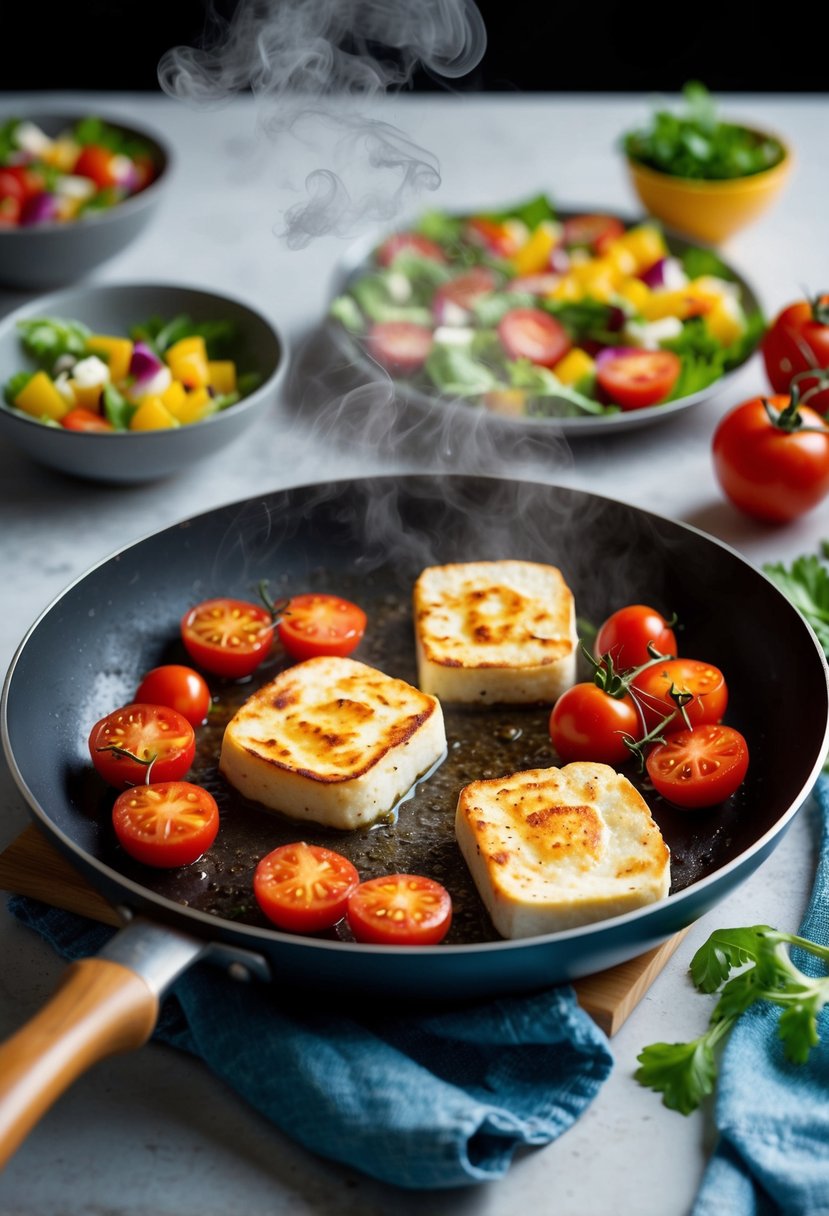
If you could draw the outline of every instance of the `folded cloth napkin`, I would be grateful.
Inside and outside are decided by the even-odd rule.
[[[164,1003],[155,1037],[201,1058],[210,1069],[285,1133],[313,1151],[398,1186],[419,1189],[453,1187],[496,1179],[506,1173],[517,1147],[546,1145],[572,1125],[596,1094],[613,1066],[606,1037],[579,1007],[572,988],[563,986],[538,995],[510,997],[479,1004],[404,1013],[382,1009],[351,1016],[309,1004],[293,1006],[283,1001],[274,986],[236,983],[210,964],[196,964],[175,983]],[[20,897],[12,897],[8,906],[16,917],[44,936],[67,959],[96,954],[112,931],[92,922]]]
[[[715,1116],[719,1134],[718,1144],[706,1170],[692,1216],[829,1216],[829,1007],[823,1010],[818,1023],[820,1041],[804,1066],[787,1062],[777,1032],[780,1007],[758,1003],[744,1014],[733,1029],[721,1061]],[[822,945],[829,945],[829,778],[822,776],[816,785],[812,808],[819,835],[818,865],[810,902],[799,934]],[[826,974],[819,961],[803,950],[793,952],[793,959],[804,972],[815,977]]]

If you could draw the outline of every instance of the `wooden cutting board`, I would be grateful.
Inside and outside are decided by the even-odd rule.
[[[113,906],[89,884],[34,826],[29,826],[0,855],[0,889],[27,896],[107,924],[120,925],[120,919]],[[580,1004],[608,1035],[614,1035],[645,994],[674,952],[687,930],[683,930],[660,946],[632,960],[577,981],[574,985]]]

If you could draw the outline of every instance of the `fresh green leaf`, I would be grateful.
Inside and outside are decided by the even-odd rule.
[[[351,292],[363,313],[374,322],[409,321],[419,324],[430,326],[432,322],[432,314],[430,309],[424,306],[402,304],[395,300],[390,290],[387,276],[383,273],[364,276],[356,280],[350,287]]]
[[[253,392],[261,385],[263,378],[261,374],[257,371],[249,371],[237,376],[237,389],[238,397],[241,399],[249,395]]]
[[[19,321],[17,326],[20,332],[23,346],[27,353],[43,365],[50,366],[61,356],[67,354],[80,357],[86,353],[88,339],[91,332],[87,326],[80,322],[58,318],[47,317]]]
[[[459,397],[472,397],[503,387],[493,372],[484,364],[477,360],[466,348],[435,343],[427,359],[424,370],[426,374],[440,391],[448,396]]]
[[[460,239],[464,222],[463,218],[438,210],[423,212],[413,230],[444,247],[450,247],[456,244]]]
[[[704,992],[714,992],[728,979],[731,971],[756,960],[758,954],[757,933],[767,926],[757,926],[749,928],[722,929],[715,931],[697,951],[692,959],[690,966],[692,978],[697,988]]]
[[[555,209],[550,199],[544,194],[539,194],[521,203],[499,211],[481,213],[491,220],[501,223],[508,220],[517,220],[523,222],[531,232],[543,221],[553,221],[556,217]]]
[[[802,614],[813,629],[823,649],[829,654],[829,568],[816,556],[809,555],[796,558],[788,569],[781,562],[763,565],[763,571]]]
[[[217,395],[212,401],[212,408],[205,412],[211,413],[214,412],[219,412],[235,404],[241,399],[241,395],[239,391],[235,391],[229,393]]]
[[[496,291],[479,297],[474,303],[472,309],[476,323],[481,326],[489,328],[497,326],[505,314],[512,309],[530,307],[534,306],[535,297],[525,292],[506,291],[502,292]]]
[[[132,403],[110,382],[103,386],[102,395],[103,411],[106,418],[116,430],[122,431],[128,430],[131,419],[138,407]]]
[[[0,125],[0,164],[8,164],[11,158],[18,149],[16,133],[21,121],[19,118],[13,117],[8,119]]]
[[[347,330],[352,333],[361,334],[365,328],[364,318],[356,302],[352,296],[345,294],[335,298],[329,308],[329,315],[340,323]]]
[[[17,397],[32,377],[34,373],[27,371],[20,371],[12,375],[5,383],[3,392],[5,401],[10,405],[14,405]]]
[[[687,1043],[654,1043],[645,1048],[638,1057],[640,1066],[634,1075],[639,1083],[662,1094],[664,1106],[686,1115],[695,1110],[703,1099],[712,1093],[716,1082],[717,1066],[709,1034]]]
[[[611,318],[614,312],[613,306],[588,297],[575,302],[544,299],[541,303],[541,307],[559,320],[576,343],[591,340],[601,342],[607,345],[618,345],[619,334],[610,330]]]
[[[678,256],[686,276],[691,280],[704,276],[711,276],[728,281],[734,281],[734,274],[730,269],[713,250],[698,246],[689,246]]]

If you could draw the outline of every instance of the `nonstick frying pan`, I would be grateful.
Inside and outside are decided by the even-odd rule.
[[[126,925],[99,957],[75,963],[51,1005],[0,1050],[0,1153],[9,1154],[55,1097],[90,1063],[114,1051],[139,1046],[152,1032],[159,995],[183,968],[205,955],[231,971],[303,990],[330,988],[341,1002],[350,994],[452,1001],[539,988],[615,965],[660,943],[704,913],[754,871],[774,848],[816,779],[826,747],[829,712],[825,659],[810,629],[772,583],[726,546],[689,527],[591,493],[531,482],[449,475],[376,478],[294,488],[210,511],[131,545],[95,567],[64,592],[35,623],[14,657],[3,693],[3,739],[10,768],[40,827],[98,889],[122,909]],[[672,849],[673,888],[667,900],[597,924],[522,941],[499,941],[477,902],[450,830],[458,787],[466,780],[555,762],[540,710],[447,712],[450,758],[400,809],[398,822],[350,841],[363,876],[396,868],[429,872],[447,883],[460,908],[450,938],[441,946],[412,949],[361,945],[338,937],[291,937],[266,926],[249,899],[250,875],[257,859],[281,840],[309,835],[256,808],[228,800],[209,745],[195,775],[225,800],[218,842],[203,861],[179,871],[151,872],[124,858],[113,841],[107,811],[112,799],[91,770],[86,742],[91,723],[131,699],[141,674],[162,662],[182,659],[177,626],[184,611],[198,600],[225,595],[252,599],[262,577],[276,594],[327,589],[363,603],[371,622],[358,658],[414,679],[410,600],[413,579],[428,564],[509,557],[558,564],[574,591],[580,618],[596,622],[624,603],[645,602],[681,617],[680,652],[713,661],[727,674],[731,698],[727,718],[747,736],[752,758],[745,786],[727,806],[707,812],[678,812],[644,791]],[[220,718],[251,688],[220,689]],[[279,664],[278,654],[260,678],[272,678]]]

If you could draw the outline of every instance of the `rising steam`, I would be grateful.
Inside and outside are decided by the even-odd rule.
[[[301,248],[323,234],[349,235],[362,221],[381,222],[391,218],[407,198],[440,187],[440,170],[436,158],[395,127],[357,110],[390,91],[407,87],[419,67],[434,76],[451,79],[466,75],[480,62],[487,42],[483,21],[473,0],[240,0],[231,18],[225,19],[211,8],[201,47],[177,47],[165,53],[159,65],[159,82],[166,93],[195,106],[219,106],[236,94],[250,90],[264,104],[261,126],[277,142],[290,135],[318,159],[305,178],[305,197],[284,212],[281,234],[290,248]]]

